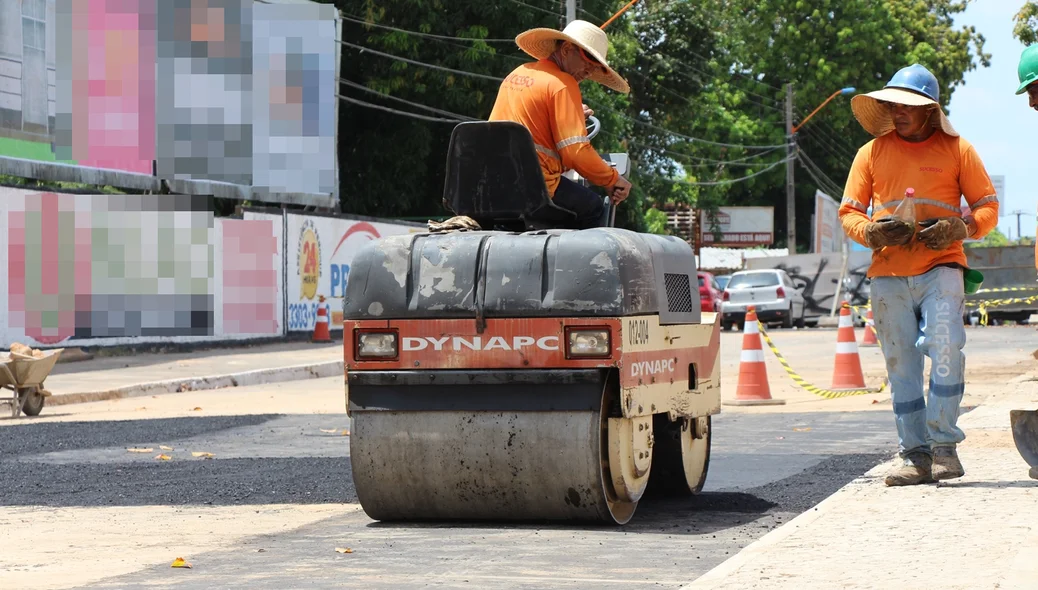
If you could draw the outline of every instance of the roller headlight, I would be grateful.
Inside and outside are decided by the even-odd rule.
[[[355,355],[357,359],[379,359],[384,360],[395,359],[398,355],[398,336],[396,332],[379,332],[370,331],[366,332],[358,332],[356,339]]]
[[[608,358],[611,354],[611,341],[609,329],[596,328],[592,329],[580,328],[566,329],[568,356],[572,358]]]

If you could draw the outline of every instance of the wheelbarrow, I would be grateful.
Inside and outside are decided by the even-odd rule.
[[[1010,422],[1014,441],[1018,451],[1030,467],[1029,476],[1034,479],[1038,479],[1038,410],[1010,410]]]
[[[0,403],[6,401],[10,403],[12,411],[12,417],[17,418],[23,413],[28,416],[37,416],[42,412],[46,397],[52,395],[44,387],[44,382],[51,372],[64,349],[45,351],[45,356],[38,358],[17,353],[10,353],[5,357],[0,356],[0,393],[11,391],[11,397],[0,397]]]

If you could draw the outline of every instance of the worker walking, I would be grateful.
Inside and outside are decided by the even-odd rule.
[[[603,159],[589,143],[585,119],[591,112],[583,103],[578,82],[589,79],[622,93],[629,93],[629,85],[606,62],[608,40],[604,31],[587,21],[573,20],[561,31],[545,28],[532,29],[517,36],[516,43],[524,52],[539,60],[516,67],[503,81],[489,120],[517,122],[527,128],[532,136],[549,193],[555,204],[576,213],[578,226],[582,229],[606,225],[604,199],[591,190],[563,176],[567,170],[574,170],[593,184],[606,188],[614,204],[627,198],[632,185]]]
[[[975,148],[956,132],[939,104],[939,82],[927,68],[917,64],[899,70],[883,89],[852,98],[852,112],[865,130],[875,137],[858,150],[847,181],[839,215],[847,235],[874,251],[870,268],[872,307],[891,387],[902,464],[885,477],[886,485],[912,485],[965,475],[955,447],[966,437],[957,425],[964,388],[965,345],[963,275],[966,265],[963,239],[984,237],[998,222],[998,202],[993,184]],[[907,222],[897,219],[886,221],[907,198],[916,212]],[[924,393],[924,355],[931,359],[928,398]],[[960,198],[964,196],[972,212],[962,217]],[[872,219],[866,213],[871,204]]]

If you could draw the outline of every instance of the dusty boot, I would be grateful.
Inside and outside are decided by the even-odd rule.
[[[905,457],[903,465],[897,468],[887,475],[884,482],[888,486],[897,486],[916,485],[924,483],[931,483],[934,481],[931,474],[932,464],[932,460],[930,456],[921,452],[914,452]]]
[[[964,476],[964,469],[957,455],[955,446],[939,446],[934,449],[934,456],[932,468],[932,475],[935,480],[941,480],[958,478]]]

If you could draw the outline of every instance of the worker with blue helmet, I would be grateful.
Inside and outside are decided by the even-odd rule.
[[[975,148],[957,133],[940,106],[939,80],[919,63],[898,70],[883,89],[854,97],[850,105],[857,120],[874,138],[859,149],[851,168],[839,214],[847,236],[874,251],[868,272],[875,325],[886,363],[902,462],[885,479],[886,485],[913,485],[964,476],[964,469],[955,449],[966,436],[956,425],[965,388],[963,348],[967,339],[963,323],[965,296],[963,276],[967,264],[962,242],[969,237],[980,239],[998,223],[998,202],[992,182]],[[924,380],[925,356],[932,360],[928,388]],[[960,206],[963,196],[971,208],[965,217]]]

